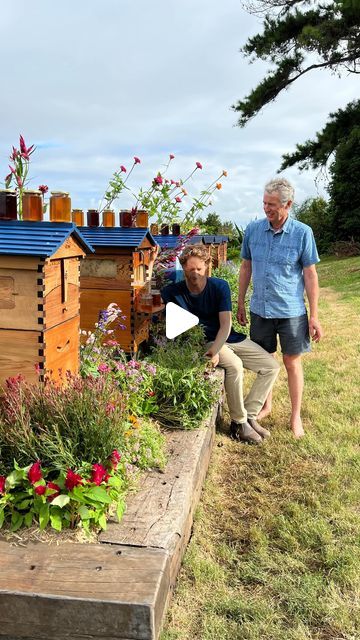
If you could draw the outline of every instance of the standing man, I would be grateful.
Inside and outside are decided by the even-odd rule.
[[[180,257],[180,262],[184,272],[185,280],[165,286],[161,292],[164,303],[172,302],[197,316],[206,336],[207,342],[205,356],[209,358],[214,366],[218,365],[225,369],[225,388],[231,421],[230,434],[233,439],[258,444],[271,434],[257,422],[256,418],[279,372],[279,363],[262,348],[244,335],[233,330],[231,326],[232,320],[230,287],[225,280],[206,276],[207,268],[210,259],[207,250],[201,243],[186,246]],[[254,382],[247,396],[243,399],[243,368],[249,369],[257,374]]]
[[[315,265],[319,259],[311,227],[288,217],[294,198],[294,189],[286,179],[278,178],[270,181],[265,187],[263,206],[267,218],[251,222],[246,228],[241,254],[242,260],[239,276],[238,320],[242,326],[247,323],[245,307],[245,295],[252,276],[253,290],[250,306],[251,323],[250,328],[250,337],[270,353],[275,354],[277,347],[277,336],[279,336],[284,364],[287,372],[289,392],[291,404],[291,427],[295,438],[301,438],[304,434],[300,412],[303,392],[303,374],[301,358],[302,353],[310,351],[310,336],[316,343],[322,338],[322,330],[318,318],[318,279]],[[271,395],[257,418],[264,417],[271,407]],[[309,321],[304,301],[304,289],[309,303]]]

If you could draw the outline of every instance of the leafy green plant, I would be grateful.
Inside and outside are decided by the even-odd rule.
[[[221,265],[213,271],[213,276],[216,277],[221,278],[227,281],[230,287],[231,292],[232,310],[232,324],[235,330],[244,333],[249,334],[249,323],[246,327],[239,324],[236,316],[237,312],[237,305],[239,285],[238,283],[239,275],[239,262],[233,262],[229,261],[225,264]],[[250,318],[249,302],[251,293],[251,284],[249,287],[249,293],[245,301],[248,320]]]

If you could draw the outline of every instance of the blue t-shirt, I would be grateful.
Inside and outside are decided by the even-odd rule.
[[[188,289],[185,281],[178,282],[165,286],[161,291],[162,298],[165,303],[172,302],[198,317],[200,325],[204,328],[207,341],[214,341],[218,332],[220,327],[219,316],[219,312],[226,311],[231,311],[232,307],[231,302],[231,296],[229,284],[225,280],[213,277],[209,277],[205,287],[200,294],[192,294]],[[231,343],[239,342],[245,339],[247,336],[232,329],[226,342]]]
[[[251,299],[250,308],[252,312],[264,318],[286,318],[299,316],[305,314],[306,310],[304,299],[304,285],[303,268],[318,263],[319,259],[312,230],[309,226],[288,217],[279,233],[273,230],[267,218],[250,222],[246,229],[242,246],[241,257],[252,262],[253,293]]]

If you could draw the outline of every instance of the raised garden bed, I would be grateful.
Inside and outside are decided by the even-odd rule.
[[[215,424],[220,404],[214,406],[211,417],[197,431],[172,431],[167,434],[169,459],[165,474],[154,471],[144,474],[140,491],[129,499],[126,513],[121,523],[110,522],[107,530],[101,534],[97,543],[84,545],[65,543],[58,546],[30,543],[24,546],[13,546],[7,541],[0,541],[0,639],[5,640],[96,640],[156,640],[190,534],[194,514],[208,466],[214,439]],[[217,374],[222,380],[223,373],[220,369]]]

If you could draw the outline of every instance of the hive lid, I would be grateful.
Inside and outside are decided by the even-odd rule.
[[[73,236],[77,241],[86,253],[93,253],[94,250],[90,243],[81,233],[76,225],[72,223],[48,222],[49,221],[40,222],[0,220],[0,255],[25,255],[42,257],[46,258],[51,256],[58,250],[69,236]]]
[[[83,236],[93,247],[132,247],[132,248],[140,246],[145,238],[150,241],[152,246],[156,246],[156,241],[148,229],[132,227],[91,227],[83,226],[78,228]]]

